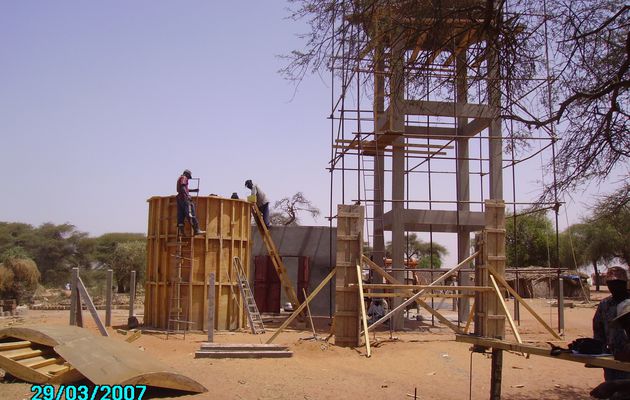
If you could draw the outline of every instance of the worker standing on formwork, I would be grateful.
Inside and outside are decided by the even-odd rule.
[[[253,184],[252,180],[245,180],[245,187],[251,190],[251,196],[255,196],[256,200],[256,204],[263,217],[263,221],[268,229],[271,225],[269,221],[269,203],[267,197],[257,185]]]
[[[197,218],[196,217],[195,207],[189,192],[198,192],[199,188],[193,189],[188,189],[188,182],[192,177],[191,170],[186,169],[178,179],[177,182],[177,212],[178,234],[182,236],[184,235],[184,222],[187,217],[194,230],[194,235],[201,235],[205,233],[205,231],[200,230]]]

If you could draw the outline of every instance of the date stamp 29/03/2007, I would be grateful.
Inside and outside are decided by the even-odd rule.
[[[32,385],[31,388],[32,395],[31,400],[142,400],[147,388],[147,385],[96,385],[92,386],[82,385],[60,385],[58,388],[52,385]]]

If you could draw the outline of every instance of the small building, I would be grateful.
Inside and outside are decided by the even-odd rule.
[[[558,294],[558,278],[563,278],[563,293],[565,298],[584,300],[590,300],[590,287],[588,283],[588,275],[577,271],[565,271],[559,275],[557,269],[531,266],[529,267],[519,268],[517,272],[506,272],[505,277],[506,281],[524,298],[557,298]]]

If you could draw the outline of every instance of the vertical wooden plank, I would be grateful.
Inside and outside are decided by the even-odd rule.
[[[134,315],[134,307],[136,291],[136,272],[134,269],[132,272],[131,270],[130,287],[129,314],[129,318],[132,318]]]
[[[371,357],[371,353],[369,336],[367,320],[363,290],[361,266],[360,264],[357,264],[356,267],[358,279],[359,297],[359,301],[364,332],[365,338],[365,343],[367,355],[368,358]]]
[[[215,274],[210,272],[209,276],[207,290],[207,297],[208,301],[207,312],[207,328],[208,342],[213,342],[214,332],[214,326],[215,304]]]
[[[107,327],[111,326],[112,306],[112,288],[113,274],[113,270],[108,269],[106,275],[106,283],[107,287],[106,292],[106,309],[105,326]]]
[[[204,275],[203,284],[203,295],[201,296],[202,310],[208,310],[209,304],[209,297],[207,296],[209,292],[209,280],[210,272],[207,271],[206,262],[206,256],[204,256],[208,253],[204,250],[204,255],[199,257],[200,261],[203,266],[203,277]],[[208,313],[202,313],[199,323],[203,329],[204,326],[209,326],[207,321]],[[207,245],[207,239],[204,239],[204,247],[208,246]]]
[[[77,285],[78,283],[78,268],[72,268],[71,277],[71,301],[69,325],[73,326],[77,324],[77,313],[78,291]]]

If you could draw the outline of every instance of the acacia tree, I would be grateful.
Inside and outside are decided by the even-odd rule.
[[[508,148],[514,144],[517,151],[527,147],[525,139],[533,134],[532,127],[549,133],[557,158],[548,170],[556,172],[542,192],[539,201],[556,202],[560,195],[590,181],[598,182],[609,178],[615,167],[627,163],[630,152],[629,98],[630,76],[630,7],[622,0],[584,0],[553,2],[535,2],[524,0],[500,0],[451,2],[427,2],[423,0],[289,0],[293,5],[292,18],[306,21],[311,30],[303,35],[304,47],[289,54],[284,76],[299,82],[305,74],[333,68],[346,85],[354,76],[347,71],[363,71],[384,74],[396,65],[379,66],[375,51],[380,45],[389,53],[398,47],[408,49],[421,42],[428,43],[428,48],[447,49],[473,32],[479,38],[469,47],[466,68],[478,75],[468,80],[469,88],[474,88],[488,77],[489,71],[497,70],[499,79],[479,91],[487,98],[490,86],[500,92],[503,129],[514,141],[508,141]],[[430,51],[413,52],[403,69],[408,96],[426,93],[427,84],[436,85],[436,79],[428,79],[422,68],[450,57],[449,50],[440,55]],[[436,89],[449,94],[453,89],[453,81],[446,79]],[[458,21],[459,29],[452,29],[452,21]],[[367,73],[362,84],[370,84]]]
[[[298,192],[291,197],[292,198],[286,197],[274,203],[274,210],[271,214],[270,219],[273,225],[292,226],[299,225],[300,220],[298,214],[301,212],[308,212],[313,218],[317,218],[321,213],[319,209],[313,205],[311,201],[307,199],[302,192]]]
[[[146,241],[135,241],[120,242],[116,244],[112,253],[108,259],[107,265],[113,270],[117,284],[118,293],[124,293],[129,291],[130,287],[129,285],[130,281],[131,271],[136,271],[137,275],[137,281],[142,282],[144,278],[144,272],[146,265]]]
[[[550,266],[551,251],[555,246],[555,232],[552,224],[545,214],[540,212],[522,215],[518,215],[514,219],[512,215],[506,215],[506,248],[507,264],[511,267],[542,266]]]
[[[405,236],[405,260],[417,260],[419,268],[441,268],[443,257],[448,254],[448,250],[443,246],[435,242],[426,242],[421,239],[414,233],[411,233]],[[386,254],[389,258],[392,252],[392,243],[390,240],[386,245]]]

